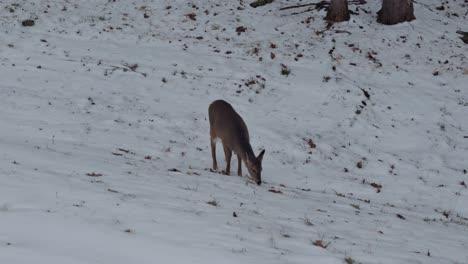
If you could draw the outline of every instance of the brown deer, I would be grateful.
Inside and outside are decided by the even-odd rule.
[[[211,144],[211,148],[213,163],[213,170],[217,171],[218,167],[216,157],[216,138],[220,138],[223,146],[226,160],[226,168],[223,172],[224,174],[229,175],[232,152],[237,153],[238,165],[238,175],[242,176],[242,162],[243,160],[253,180],[259,185],[261,184],[262,161],[265,150],[262,150],[256,158],[249,141],[249,135],[247,127],[240,115],[236,112],[230,104],[223,100],[216,100],[210,104],[208,111],[209,115]]]

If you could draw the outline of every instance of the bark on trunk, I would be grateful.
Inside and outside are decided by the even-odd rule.
[[[378,15],[377,22],[387,25],[392,25],[403,22],[411,21],[415,19],[413,8],[413,0],[383,0],[382,4],[382,8],[378,11]]]
[[[348,8],[348,4],[347,0],[331,0],[331,2],[326,16],[325,19],[326,20],[333,22],[337,22],[348,21],[350,18],[350,14]]]

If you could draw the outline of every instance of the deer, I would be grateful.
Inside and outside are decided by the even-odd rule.
[[[213,171],[217,172],[218,166],[216,156],[216,141],[219,137],[222,143],[225,155],[226,163],[226,168],[222,173],[226,175],[230,175],[230,164],[233,151],[237,155],[238,165],[238,176],[242,176],[242,161],[244,162],[252,179],[259,185],[261,184],[262,161],[265,150],[264,148],[257,157],[255,155],[250,144],[249,133],[247,127],[241,116],[239,115],[229,103],[223,100],[215,100],[210,104],[208,109],[210,128],[211,149],[213,164]]]

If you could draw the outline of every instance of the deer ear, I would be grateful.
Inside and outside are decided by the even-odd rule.
[[[261,151],[257,158],[260,162],[262,162],[263,156],[265,152],[265,149]]]

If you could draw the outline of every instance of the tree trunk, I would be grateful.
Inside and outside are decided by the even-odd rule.
[[[348,4],[347,0],[331,0],[331,2],[326,16],[325,19],[326,20],[333,22],[337,22],[348,21],[350,18],[350,14],[348,8]]]
[[[377,22],[387,25],[392,25],[403,22],[411,21],[415,19],[413,8],[413,0],[383,0],[382,4],[382,8],[378,11],[378,15]]]

